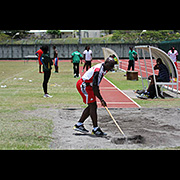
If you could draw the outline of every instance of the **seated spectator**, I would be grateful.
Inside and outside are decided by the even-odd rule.
[[[154,70],[159,70],[159,74],[157,75],[155,75],[156,81],[157,82],[169,82],[170,80],[170,75],[168,70],[166,66],[165,66],[160,58],[158,58],[156,62],[158,63],[154,66]],[[153,75],[152,75],[148,77],[148,80],[152,80],[151,81],[149,85],[148,89],[141,93],[138,93],[136,90],[136,92],[141,95],[139,95],[136,97],[144,99],[157,97],[156,93],[154,80]],[[164,98],[164,97],[161,93],[159,86],[157,86],[158,91],[158,95],[162,98]]]

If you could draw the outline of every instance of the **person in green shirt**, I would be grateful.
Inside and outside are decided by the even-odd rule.
[[[76,51],[72,53],[72,58],[71,63],[73,63],[74,77],[74,78],[79,77],[79,64],[81,59],[81,65],[82,63],[82,59],[83,57],[79,50]]]
[[[137,52],[133,50],[133,47],[129,47],[130,51],[129,49],[129,61],[128,70],[130,70],[132,66],[132,71],[134,71],[135,64],[135,60],[138,60],[136,59],[137,57]]]

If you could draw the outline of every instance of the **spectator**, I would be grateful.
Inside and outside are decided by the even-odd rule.
[[[42,58],[42,53],[43,55],[42,47],[40,47],[40,48],[35,54],[37,57],[38,55],[39,67],[39,73],[43,73],[41,72]]]
[[[86,71],[90,68],[91,68],[92,55],[92,51],[90,50],[90,46],[87,46],[85,49],[84,53],[83,51],[85,63],[83,67],[83,71],[84,73],[84,69],[86,66]]]
[[[175,50],[175,47],[171,47],[171,48],[168,52],[169,57],[170,56],[177,68],[178,70],[177,58],[178,60],[178,52],[179,51]]]
[[[58,52],[55,45],[54,47],[53,45],[54,53],[54,57],[53,61],[55,68],[55,73],[58,73],[58,63],[59,59],[58,56]]]
[[[74,74],[74,78],[79,77],[79,66],[80,60],[81,58],[81,62],[82,64],[82,59],[83,57],[81,53],[80,54],[79,50],[78,50],[72,53],[72,61],[71,61],[73,64]]]
[[[134,71],[135,65],[135,60],[137,60],[137,52],[133,50],[133,47],[129,47],[130,51],[129,49],[129,61],[128,70],[130,70],[132,66],[132,71]]]
[[[154,66],[154,70],[159,70],[159,74],[155,76],[157,82],[169,82],[170,80],[170,75],[168,70],[166,66],[165,66],[160,58],[158,58],[156,62],[158,63]],[[152,98],[156,97],[157,95],[156,96],[155,84],[154,80],[153,75],[152,75],[148,77],[149,81],[150,79],[151,81],[147,90],[140,92],[142,91],[136,91],[136,92],[141,95],[140,96],[136,96],[143,99]],[[159,86],[157,86],[158,94],[161,98],[164,98],[161,93],[160,90]]]

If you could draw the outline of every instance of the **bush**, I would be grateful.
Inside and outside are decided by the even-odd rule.
[[[0,42],[4,42],[11,39],[11,37],[10,36],[3,33],[0,33]]]

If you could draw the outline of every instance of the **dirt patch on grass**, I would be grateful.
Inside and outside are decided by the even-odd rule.
[[[72,129],[74,125],[78,120],[83,110],[84,109],[49,109],[50,114],[54,114],[52,118],[54,125],[53,133],[52,134],[53,140],[50,144],[50,149],[140,149],[145,149],[175,147],[180,146],[180,126],[179,122],[180,110],[177,108],[152,108],[130,109],[110,109],[111,112],[116,120],[127,136],[141,135],[144,139],[143,138],[143,143],[129,143],[117,144],[113,142],[113,138],[121,138],[123,137],[105,110],[106,109],[98,109],[98,116],[99,126],[109,135],[105,138],[95,137],[89,135],[85,135],[76,132]],[[85,123],[85,127],[91,132],[92,128],[92,123],[89,117]],[[48,110],[46,108],[46,113]]]
[[[53,131],[51,137],[52,137],[49,146],[50,149],[156,149],[163,148],[176,147],[180,146],[180,125],[179,123],[180,109],[176,108],[140,108],[132,109],[134,108],[126,109],[109,109],[119,125],[127,136],[130,137],[140,135],[143,140],[141,141],[134,141],[128,142],[118,143],[118,139],[124,138],[121,134],[105,109],[98,109],[98,118],[99,126],[108,134],[107,137],[96,137],[79,133],[73,130],[73,126],[79,119],[83,110],[82,108],[75,109],[77,108],[71,107],[73,108],[66,108],[62,109],[54,108],[40,108],[35,110],[29,111],[23,111],[22,113],[28,116],[32,117],[50,119],[53,123]],[[85,123],[85,126],[91,133],[92,129],[92,123],[90,118],[88,118]]]

